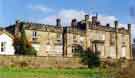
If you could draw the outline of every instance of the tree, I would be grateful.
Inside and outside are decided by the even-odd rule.
[[[21,36],[20,37],[16,37],[14,41],[14,44],[16,51],[15,53],[19,55],[36,55],[37,52],[36,51],[28,41],[26,37],[25,31],[23,27],[22,27],[20,32],[21,34]],[[22,24],[21,23],[21,25],[22,25]]]

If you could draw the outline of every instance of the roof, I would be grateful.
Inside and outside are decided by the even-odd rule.
[[[4,29],[2,30],[0,30],[0,34],[1,36],[4,32],[6,34],[13,39],[14,39],[14,36],[8,32]]]
[[[70,32],[74,32],[75,28],[78,32],[83,32],[81,33],[85,32],[86,28],[85,26],[86,26],[84,21],[83,20],[79,22],[78,23],[77,27],[67,26],[66,27],[53,25],[43,24],[31,22],[24,22],[22,21],[18,23],[23,23],[23,27],[28,30],[32,30],[43,31],[47,32],[45,31],[49,32],[53,32],[62,33],[65,28],[66,28],[66,31],[72,33]],[[93,27],[90,20],[89,22],[88,20],[89,25],[89,29],[96,30],[104,31],[109,32],[115,32],[116,31],[114,27],[108,26],[106,26],[99,24]],[[118,28],[118,32],[124,34],[128,34],[129,33],[128,29],[120,28]],[[6,28],[12,29],[10,27],[12,26]]]
[[[53,25],[41,24],[37,23],[33,23],[23,22],[23,24],[24,28],[30,30],[34,30],[45,31],[50,32],[48,31],[53,32],[63,32],[63,27]]]
[[[93,26],[91,21],[86,22],[88,23],[89,27],[88,28],[93,30],[97,30],[109,32],[115,32],[116,31],[115,27],[108,26],[106,25],[102,25],[99,23],[95,26]],[[128,29],[123,28],[123,27],[119,28],[118,29],[118,33],[127,34],[129,33]],[[80,27],[79,25],[80,28],[82,24],[82,26],[86,26],[85,23],[87,23],[83,20],[79,22]],[[87,27],[82,27],[85,28]]]

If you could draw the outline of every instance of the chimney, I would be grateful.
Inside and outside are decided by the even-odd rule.
[[[71,23],[72,28],[73,27],[77,27],[77,20],[75,19],[73,19]]]
[[[131,32],[131,24],[128,24],[128,31]]]
[[[19,20],[16,20],[16,22],[15,26],[16,24],[15,29],[14,35],[17,36],[18,36],[18,34],[20,30],[20,24]]]
[[[129,45],[130,43],[129,47],[130,53],[130,57],[132,60],[133,55],[132,54],[132,43],[131,30],[131,24],[128,24],[129,37]]]
[[[61,26],[61,20],[62,19],[58,18],[56,20],[56,26]]]
[[[89,15],[87,15],[89,14],[85,15],[85,21],[88,21],[89,19]]]
[[[92,23],[96,23],[97,21],[97,16],[92,16]]]
[[[118,27],[118,21],[116,21],[118,20],[114,21],[115,28],[117,31]]]

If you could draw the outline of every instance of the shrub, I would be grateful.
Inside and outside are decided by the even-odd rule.
[[[76,50],[77,51],[80,58],[81,58],[81,62],[84,64],[87,64],[89,68],[96,67],[100,66],[100,63],[99,52],[94,52],[91,50],[90,49],[84,50],[83,49],[81,46],[78,46]]]
[[[94,52],[90,50],[86,50],[82,56],[82,62],[85,62],[88,66],[89,68],[93,67],[97,67],[100,66],[100,59],[98,55],[100,54],[97,52],[94,53]]]

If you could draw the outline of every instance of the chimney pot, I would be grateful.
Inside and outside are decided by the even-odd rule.
[[[107,27],[110,27],[110,24],[106,24]]]
[[[16,20],[16,24],[19,23],[19,20]]]

